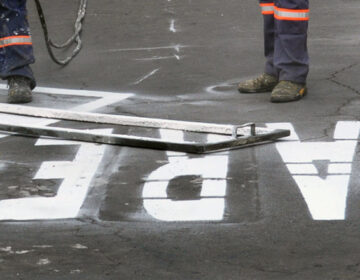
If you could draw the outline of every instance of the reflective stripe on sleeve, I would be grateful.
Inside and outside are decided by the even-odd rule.
[[[262,12],[263,15],[272,15],[274,14],[274,10],[275,8],[274,3],[264,3],[260,4],[260,5]]]
[[[2,48],[15,45],[32,45],[32,43],[31,36],[12,36],[8,37],[0,38],[0,48]]]
[[[281,20],[300,21],[308,21],[309,19],[309,10],[302,10],[290,9],[286,9],[275,7],[274,16],[276,19]]]

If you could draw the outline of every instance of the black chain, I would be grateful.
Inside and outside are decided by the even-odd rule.
[[[56,63],[64,66],[70,63],[74,58],[80,51],[82,47],[82,43],[80,34],[82,30],[82,23],[84,19],[86,14],[87,0],[80,0],[78,14],[77,18],[75,22],[74,31],[73,35],[65,42],[63,44],[59,44],[53,43],[51,39],[49,38],[49,34],[44,14],[41,4],[39,0],[34,0],[38,11],[39,17],[42,27],[45,39],[46,46],[49,54],[52,60]],[[68,57],[64,59],[58,59],[55,55],[52,48],[62,49],[66,48],[75,43],[76,45],[74,49],[73,48],[72,54]]]

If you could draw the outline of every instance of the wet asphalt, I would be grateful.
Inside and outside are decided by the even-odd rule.
[[[90,279],[174,279],[335,280],[360,279],[360,184],[358,134],[360,126],[360,85],[359,81],[360,35],[359,21],[360,3],[356,0],[312,1],[309,40],[311,69],[308,80],[308,94],[302,101],[285,104],[271,104],[269,93],[242,95],[236,91],[236,83],[262,72],[264,63],[262,44],[262,21],[257,1],[171,0],[136,1],[90,0],[82,38],[84,46],[78,57],[68,67],[59,67],[50,60],[45,48],[40,25],[32,2],[27,3],[37,62],[33,67],[39,86],[57,89],[83,90],[84,96],[80,94],[59,95],[46,89],[35,92],[33,106],[70,109],[110,96],[113,101],[91,108],[97,112],[180,120],[233,124],[252,122],[293,129],[292,137],[281,142],[205,155],[190,155],[146,149],[112,146],[42,143],[33,138],[15,136],[0,138],[0,208],[2,212],[0,228],[0,263],[1,279]],[[43,2],[51,36],[60,42],[71,32],[77,6],[73,0]],[[61,195],[62,199],[46,204],[36,200],[29,210],[20,210],[18,201],[31,198],[50,199]],[[61,122],[50,125],[86,129],[108,129],[113,127]],[[163,136],[168,132],[140,131],[135,128],[116,129],[120,133]],[[13,209],[3,207],[2,200],[13,200]],[[78,198],[77,188],[87,185],[86,192]],[[6,101],[6,92],[1,90],[0,102]],[[180,134],[171,137],[180,138],[189,136]]]

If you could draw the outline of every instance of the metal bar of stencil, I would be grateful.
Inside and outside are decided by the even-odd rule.
[[[157,128],[178,130],[205,133],[230,135],[234,134],[234,125],[195,122],[171,120],[154,118],[135,117],[122,115],[116,115],[70,111],[66,110],[54,109],[17,105],[6,104],[0,103],[0,113],[4,113],[22,115],[34,117],[39,117],[55,119],[95,123],[119,125],[130,126],[135,126],[151,128]],[[251,127],[238,127],[236,135],[251,135]],[[256,134],[264,134],[269,133],[273,130],[266,128],[256,128],[255,130]]]
[[[85,130],[44,126],[26,125],[17,125],[0,122],[0,131],[5,131],[31,137],[37,137],[42,136],[75,141],[81,141],[95,143],[118,145],[165,150],[169,150],[193,153],[202,153],[204,150],[203,145],[189,142],[182,142],[166,141],[159,139],[146,137],[132,136],[117,134],[103,133]]]
[[[245,136],[228,140],[211,143],[179,142],[170,141],[153,138],[114,134],[110,134],[76,129],[40,126],[28,125],[24,126],[11,124],[0,122],[0,130],[19,134],[34,137],[42,136],[53,137],[61,139],[97,143],[119,145],[135,147],[168,150],[191,153],[199,153],[212,152],[225,149],[239,147],[265,141],[277,139],[288,135],[288,131],[284,130],[275,130],[270,133],[263,135],[249,136]]]
[[[234,138],[229,140],[221,141],[213,143],[208,143],[204,145],[204,149],[203,153],[210,152],[219,151],[219,150],[239,148],[248,146],[260,143],[263,143],[276,140],[280,138],[289,136],[289,131],[285,130],[274,130],[271,132],[267,132],[269,133],[259,135],[251,136],[242,136],[238,138]]]

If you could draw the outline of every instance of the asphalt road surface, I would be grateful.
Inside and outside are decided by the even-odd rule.
[[[32,1],[28,1],[29,15],[37,61],[33,68],[38,81],[31,106],[179,120],[227,124],[255,122],[261,126],[290,129],[291,136],[279,141],[251,147],[202,155],[18,136],[0,135],[0,278],[5,280],[20,279],[56,280],[145,279],[337,280],[360,279],[360,158],[358,141],[360,129],[360,20],[360,2],[356,0],[311,1],[311,18],[309,34],[311,69],[308,81],[309,94],[302,101],[286,104],[271,104],[269,94],[240,95],[236,89],[236,83],[262,72],[264,63],[262,43],[262,21],[257,1],[171,0],[90,0],[83,33],[83,51],[68,67],[59,67],[50,60],[45,48],[41,30]],[[138,129],[5,115],[0,119],[17,124],[36,124],[158,137],[174,140],[191,139],[191,135],[178,131]],[[77,7],[76,0],[51,1],[43,2],[51,35],[55,41],[62,41],[71,33]],[[0,102],[6,102],[6,86],[1,85]]]

